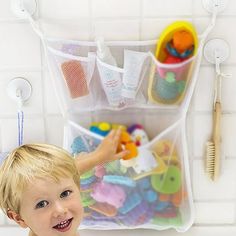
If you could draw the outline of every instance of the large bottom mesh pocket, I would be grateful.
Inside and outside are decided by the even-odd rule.
[[[118,160],[102,165],[97,166],[81,176],[81,193],[83,205],[85,209],[85,216],[81,226],[85,228],[102,229],[141,228],[165,229],[168,228],[174,228],[178,231],[184,231],[192,224],[192,202],[188,179],[185,144],[181,132],[181,122],[177,122],[169,128],[168,128],[151,141],[144,145],[138,147],[138,154],[136,158],[125,160]],[[65,148],[73,154],[81,152],[89,152],[95,149],[103,138],[71,122],[66,126],[65,141]]]

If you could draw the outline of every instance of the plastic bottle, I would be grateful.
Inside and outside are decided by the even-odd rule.
[[[112,55],[109,48],[105,45],[103,38],[99,38],[96,40],[97,46],[97,55],[101,62],[104,62],[102,63],[98,63],[98,68],[103,88],[105,92],[108,101],[111,106],[119,106],[119,105],[121,101],[121,92],[122,82],[121,77],[119,72],[115,70],[117,65],[115,58]],[[114,68],[113,68],[109,66],[114,66]]]

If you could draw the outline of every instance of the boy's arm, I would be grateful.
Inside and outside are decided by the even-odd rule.
[[[30,229],[29,236],[36,236],[38,235],[34,234]]]
[[[118,129],[116,130],[112,130],[103,140],[96,150],[90,153],[83,154],[79,155],[76,159],[76,164],[80,174],[82,175],[82,174],[98,165],[107,163],[108,162],[116,160],[121,158],[128,154],[128,151],[122,151],[117,153],[117,149],[120,139],[121,131],[122,130]]]

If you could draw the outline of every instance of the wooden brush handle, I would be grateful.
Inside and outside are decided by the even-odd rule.
[[[215,148],[215,167],[214,174],[215,172],[215,177],[217,177],[219,176],[220,162],[220,147],[221,137],[220,133],[221,125],[221,104],[220,102],[216,102],[215,105],[213,119],[213,140]]]

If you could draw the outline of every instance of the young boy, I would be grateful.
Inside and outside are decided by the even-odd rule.
[[[21,146],[13,151],[6,159],[0,168],[0,208],[12,219],[19,225],[25,228],[29,227],[30,231],[29,236],[55,236],[59,235],[68,236],[76,236],[78,227],[83,217],[83,209],[81,201],[79,188],[80,184],[80,175],[97,165],[101,164],[124,157],[128,151],[117,152],[117,147],[120,137],[120,130],[112,130],[109,134],[102,142],[95,151],[80,157],[74,159],[65,151],[55,146],[43,144],[31,144]]]

